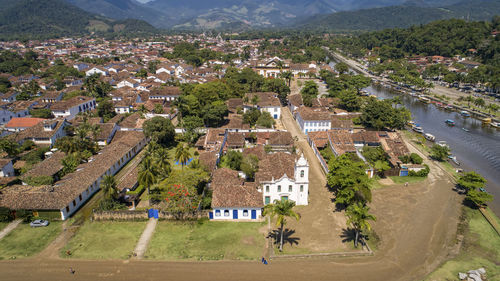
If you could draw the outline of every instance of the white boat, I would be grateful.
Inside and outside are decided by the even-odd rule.
[[[500,128],[500,123],[498,122],[491,122],[490,125],[491,126],[495,128]]]
[[[444,147],[448,147],[448,143],[447,145],[446,141],[439,141],[435,143],[438,145]]]
[[[457,165],[461,165],[460,164],[457,159],[456,156],[453,156],[451,155],[447,157],[451,160],[451,161]]]
[[[434,142],[435,140],[435,136],[431,134],[427,133],[425,133],[424,136],[427,140]]]
[[[414,126],[416,127],[413,127],[413,129],[415,132],[423,134],[424,132],[423,128],[418,126]]]

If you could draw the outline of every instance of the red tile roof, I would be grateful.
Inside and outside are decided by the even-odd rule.
[[[7,128],[26,128],[34,126],[39,123],[43,121],[46,119],[38,118],[22,117],[20,118],[13,118],[4,126]]]

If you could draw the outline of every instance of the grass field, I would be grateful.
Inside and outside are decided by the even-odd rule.
[[[0,230],[1,230],[9,224],[9,222],[0,222]]]
[[[423,181],[427,178],[425,177],[407,176],[406,177],[392,176],[390,177],[395,184],[403,184],[407,182],[408,182],[409,184]]]
[[[500,237],[482,215],[478,210],[467,209],[465,210],[468,221],[468,226],[465,230],[462,248],[459,255],[455,258],[445,263],[428,277],[427,280],[457,280],[458,272],[466,272],[472,269],[477,269],[481,267],[486,268],[488,280],[500,280],[500,268],[499,264],[500,258]]]
[[[177,169],[181,171],[182,167],[179,163],[179,165],[175,164],[175,151],[176,147],[172,147],[172,148],[168,150],[168,157],[170,164],[173,169]],[[189,150],[191,157],[189,158],[198,159],[198,156],[195,156],[194,154],[196,150],[196,148],[192,147],[190,147]]]
[[[61,251],[61,257],[68,257],[67,251],[71,252],[70,258],[97,259],[126,259],[131,255],[142,232],[145,228],[146,222],[86,222],[76,234]]]
[[[265,244],[264,234],[259,232],[259,229],[263,227],[265,223],[241,222],[210,222],[205,220],[201,220],[196,222],[167,222],[163,221],[159,222],[156,229],[145,256],[152,259],[175,260],[185,259],[194,260],[247,260],[260,259],[263,253]]]
[[[20,258],[32,256],[43,250],[48,244],[54,240],[61,231],[61,222],[52,222],[46,227],[31,228],[26,222],[21,224],[0,241],[0,259]]]

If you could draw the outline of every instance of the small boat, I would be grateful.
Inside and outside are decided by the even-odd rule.
[[[451,160],[451,161],[457,165],[461,165],[460,164],[457,159],[456,156],[453,156],[451,155],[447,157]]]
[[[471,131],[470,130],[466,128],[462,128],[463,131],[467,132]]]
[[[490,125],[491,126],[495,128],[500,128],[500,123],[498,122],[491,122]]]
[[[427,140],[434,142],[435,140],[435,136],[431,134],[427,133],[425,133],[424,136]]]
[[[455,126],[455,124],[454,120],[448,119],[444,121],[446,122],[445,123],[450,126]]]
[[[424,103],[428,104],[430,103],[430,99],[426,97],[421,97],[417,98],[420,99],[418,100]]]
[[[460,114],[464,117],[470,117],[471,116],[469,112],[467,111],[461,111]]]
[[[447,110],[453,110],[453,106],[449,104],[445,106],[444,109]]]
[[[448,147],[448,143],[447,145],[446,141],[439,141],[435,143],[438,145],[444,147]]]
[[[483,120],[482,118],[482,123],[485,124],[491,124],[492,120],[491,118],[484,118]]]
[[[413,129],[415,132],[423,134],[424,132],[423,128],[419,126],[415,126],[414,128],[413,126]]]

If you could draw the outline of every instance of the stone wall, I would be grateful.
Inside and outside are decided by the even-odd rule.
[[[128,211],[130,210],[107,211],[101,211],[93,210],[93,219],[98,221],[107,220],[148,220],[148,210],[136,210]],[[203,211],[198,211],[186,213],[172,213],[161,211],[159,213],[159,219],[168,220],[194,220],[204,218],[208,218],[208,210],[201,210]]]

